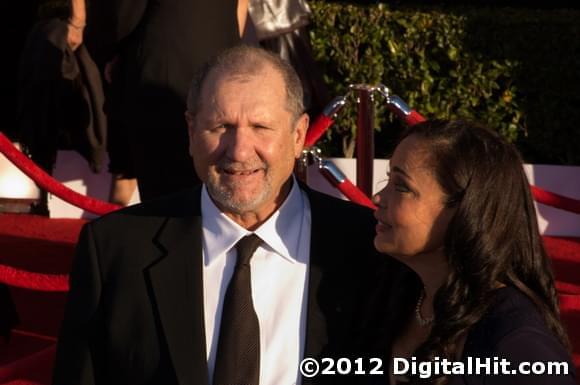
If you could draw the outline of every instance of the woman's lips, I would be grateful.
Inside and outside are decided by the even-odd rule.
[[[379,220],[376,226],[376,232],[379,233],[387,231],[391,229],[393,227]]]

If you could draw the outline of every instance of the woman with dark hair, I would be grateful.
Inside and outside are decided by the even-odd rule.
[[[378,207],[374,215],[378,221],[374,243],[379,251],[392,256],[409,268],[400,278],[389,310],[392,320],[386,328],[389,335],[387,353],[390,371],[389,383],[482,384],[575,384],[568,339],[559,317],[558,299],[549,260],[543,247],[529,186],[520,157],[516,149],[491,130],[468,122],[430,121],[409,128],[404,134],[391,159],[388,185],[373,198]],[[443,372],[443,367],[425,366],[422,374],[395,375],[397,370],[405,368],[402,360],[393,366],[395,357],[424,362],[462,361],[467,364],[470,358],[475,369],[475,359],[490,358],[489,373],[481,366],[481,374],[491,374],[495,363],[505,358],[510,364],[509,368],[495,365],[509,375],[462,375],[460,368],[453,374]],[[565,362],[569,375],[524,375],[517,371],[520,362]],[[522,366],[522,371],[530,370],[532,366]]]

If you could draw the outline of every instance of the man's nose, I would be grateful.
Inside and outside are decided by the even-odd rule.
[[[255,143],[254,135],[251,129],[247,127],[239,126],[232,130],[228,142],[227,152],[228,158],[234,161],[244,161],[253,156]]]

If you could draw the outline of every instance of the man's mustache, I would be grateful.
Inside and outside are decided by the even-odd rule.
[[[260,160],[248,162],[235,162],[224,160],[217,163],[217,168],[224,171],[229,172],[237,173],[244,172],[251,172],[263,169],[264,170],[268,170],[268,165],[264,162]]]

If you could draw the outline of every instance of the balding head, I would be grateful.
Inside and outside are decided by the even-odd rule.
[[[302,89],[295,73],[290,66],[271,54],[255,48],[239,47],[227,51],[209,63],[194,82],[189,100],[189,109],[186,113],[190,143],[190,151],[196,171],[205,185],[212,200],[226,215],[246,229],[254,229],[268,219],[282,204],[290,191],[293,181],[292,176],[295,160],[301,156],[309,120],[308,115],[302,112]]]
[[[247,77],[259,76],[267,67],[272,68],[282,76],[286,89],[286,108],[291,112],[295,119],[301,116],[304,111],[303,91],[300,79],[290,64],[274,54],[259,48],[241,45],[226,50],[206,63],[196,75],[192,81],[187,101],[187,109],[192,116],[196,115],[201,105],[204,101],[199,99],[209,75],[215,73],[223,76],[242,80]]]

